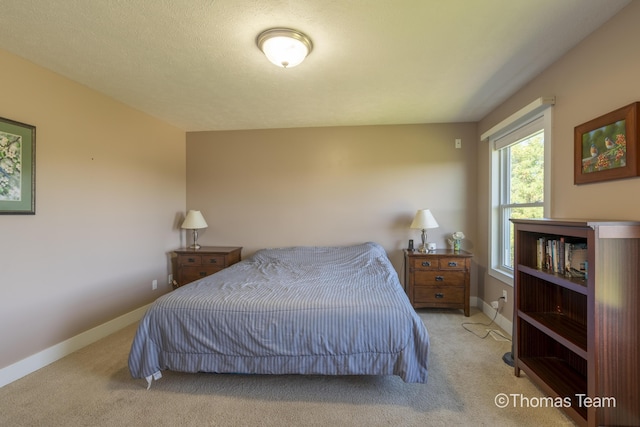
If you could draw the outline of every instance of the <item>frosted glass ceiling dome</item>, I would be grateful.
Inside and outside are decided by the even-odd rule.
[[[313,49],[313,45],[308,36],[296,30],[283,28],[273,28],[265,31],[258,35],[256,42],[258,46],[272,63],[280,67],[289,68],[299,65]]]

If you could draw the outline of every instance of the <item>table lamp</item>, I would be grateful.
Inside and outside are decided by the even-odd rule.
[[[418,210],[410,227],[410,228],[415,229],[420,229],[422,232],[421,239],[422,237],[422,245],[418,248],[419,252],[424,253],[428,252],[426,242],[427,244],[427,229],[435,228],[439,227],[439,225],[429,209],[421,209],[423,210]]]
[[[193,230],[193,243],[189,248],[195,249],[199,249],[201,246],[197,243],[198,235],[198,229],[208,228],[208,225],[205,220],[200,211],[193,210],[189,210],[185,219],[182,224],[181,228],[185,229],[189,229]]]

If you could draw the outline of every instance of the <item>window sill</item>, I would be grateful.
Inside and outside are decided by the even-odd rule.
[[[501,281],[507,285],[513,287],[514,285],[514,281],[513,274],[511,273],[507,273],[504,271],[493,268],[489,268],[489,275],[494,278],[500,281]]]

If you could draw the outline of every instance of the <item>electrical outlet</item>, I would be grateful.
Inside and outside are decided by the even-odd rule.
[[[152,282],[152,290],[156,290],[157,289],[157,285],[158,283],[156,279],[155,278]]]
[[[491,304],[492,308],[494,309],[498,309],[498,301],[492,301]]]
[[[505,304],[507,301],[507,291],[505,290],[503,290],[502,299],[503,297]]]
[[[170,285],[171,285],[173,281],[173,275],[171,274],[168,275],[167,284]]]
[[[455,148],[460,149],[461,147],[461,139],[455,139]]]

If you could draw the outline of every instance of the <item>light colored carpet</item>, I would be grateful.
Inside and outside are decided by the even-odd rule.
[[[515,377],[512,368],[502,362],[502,355],[510,350],[511,342],[499,342],[490,337],[480,339],[462,327],[462,322],[489,323],[490,319],[476,309],[468,319],[457,311],[433,311],[424,309],[419,312],[431,335],[430,375],[428,384],[407,384],[397,377],[377,377],[267,376],[163,373],[163,378],[146,391],[146,381],[131,379],[127,366],[128,351],[137,325],[133,325],[0,389],[0,426],[331,426],[541,426],[570,426],[575,425],[557,409],[528,407],[511,403],[502,410],[494,402],[497,394],[535,398],[544,396],[525,376]],[[487,327],[483,325],[469,325],[470,329],[483,336]]]

